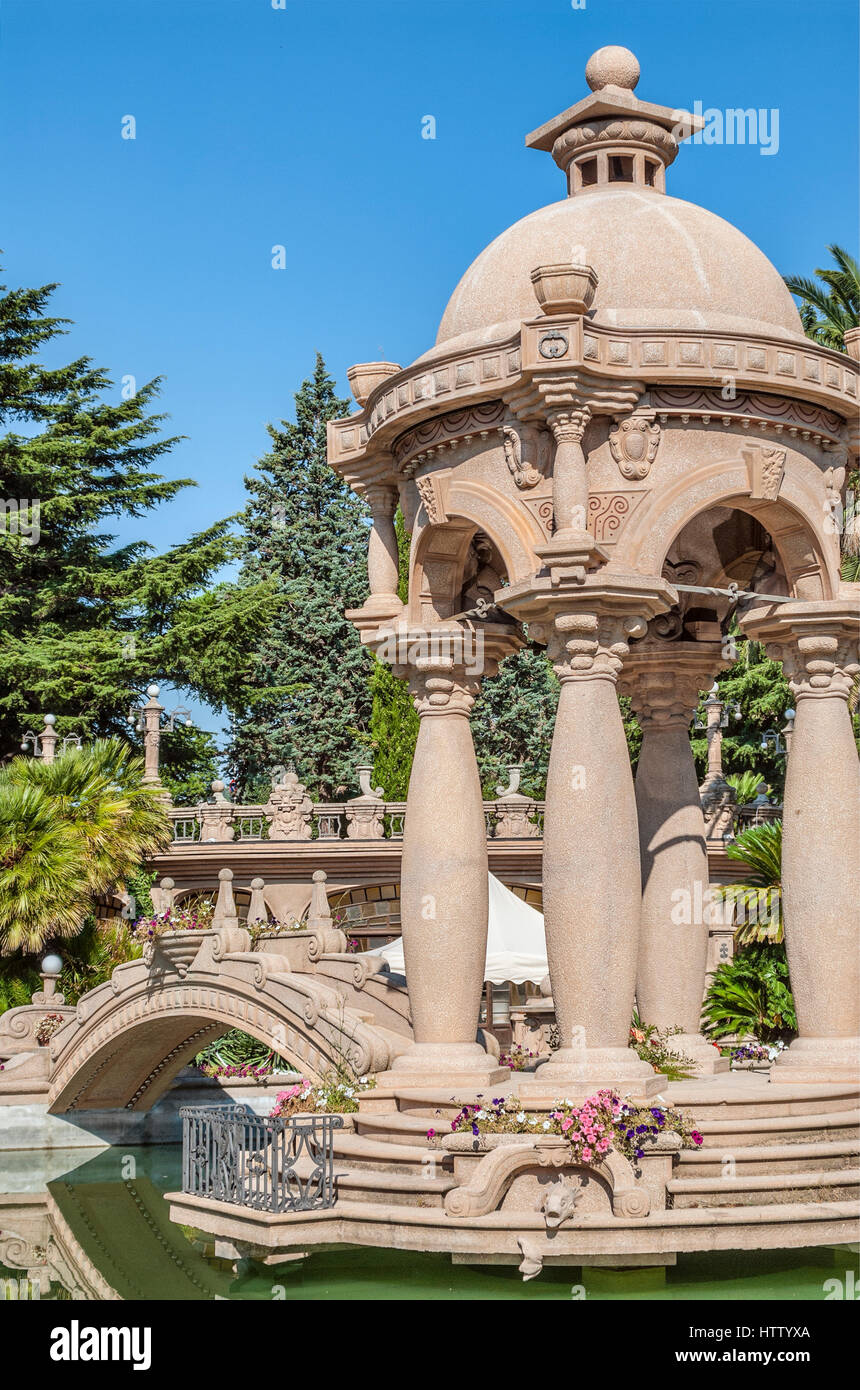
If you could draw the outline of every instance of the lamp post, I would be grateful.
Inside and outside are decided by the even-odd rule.
[[[26,731],[21,742],[21,749],[23,753],[30,747],[35,758],[40,758],[47,764],[53,763],[56,755],[56,747],[59,737],[55,729],[56,717],[51,713],[44,715],[44,727],[38,734],[30,730]],[[82,741],[78,734],[67,734],[62,741],[62,752],[66,752],[70,746],[80,749]]]
[[[63,964],[61,956],[54,952],[50,952],[40,962],[40,973],[42,980],[42,989],[33,993],[31,997],[32,1003],[36,1005],[50,1005],[61,1006],[65,1003],[64,996],[57,991],[57,982],[61,972]]]
[[[177,719],[181,719],[185,727],[190,727],[193,722],[187,707],[179,705],[168,713],[158,701],[159,686],[153,683],[146,688],[147,702],[138,707],[132,707],[128,716],[128,723],[135,731],[143,733],[145,766],[143,783],[154,786],[160,785],[159,766],[160,759],[161,719],[166,713],[165,731],[174,732]]]

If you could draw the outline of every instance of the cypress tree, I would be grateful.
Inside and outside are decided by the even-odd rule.
[[[266,796],[273,770],[292,761],[315,800],[334,800],[358,791],[355,769],[369,745],[371,659],[344,611],[361,606],[368,592],[367,569],[368,512],[365,505],[326,463],[326,421],[347,414],[350,402],[337,396],[321,355],[317,354],[314,372],[295,395],[295,421],[268,426],[272,447],[245,482],[250,498],[244,514],[245,535],[240,583],[273,585],[278,596],[276,614],[253,648],[251,676],[234,711],[230,764],[240,794],[246,799]]]
[[[381,786],[387,800],[405,801],[418,732],[419,720],[407,682],[395,676],[390,666],[375,658],[371,679],[372,706],[370,728],[374,761],[374,785]],[[408,600],[409,555],[411,538],[406,529],[402,513],[398,507],[395,517],[399,568],[398,595],[405,604]]]

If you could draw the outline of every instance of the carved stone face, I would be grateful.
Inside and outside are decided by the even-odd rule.
[[[572,1214],[581,1193],[582,1180],[578,1178],[565,1179],[561,1176],[545,1193],[540,1210],[544,1213],[547,1229],[556,1229]]]

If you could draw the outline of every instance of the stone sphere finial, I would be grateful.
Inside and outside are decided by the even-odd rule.
[[[618,87],[632,91],[637,85],[640,75],[640,67],[637,59],[631,51],[623,46],[609,45],[599,49],[589,59],[585,69],[586,80],[592,91],[598,91],[608,86]]]
[[[224,868],[219,871],[218,877],[220,882],[230,882],[233,878],[233,872],[228,868]]]

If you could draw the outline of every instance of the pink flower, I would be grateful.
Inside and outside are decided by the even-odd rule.
[[[592,1152],[591,1148],[587,1146],[583,1148],[582,1155],[584,1161],[589,1162],[592,1157]]]

